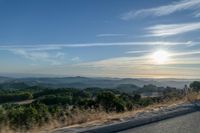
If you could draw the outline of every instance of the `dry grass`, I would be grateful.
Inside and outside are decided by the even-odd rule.
[[[10,130],[10,128],[8,126],[2,125],[0,127],[0,133],[14,133],[14,131]]]
[[[188,94],[186,98],[187,98],[187,101],[192,102],[200,100],[200,93],[198,92],[192,92],[188,93]]]
[[[180,104],[185,103],[185,100],[181,99],[177,100],[173,99],[175,100],[166,101],[162,103],[154,104],[144,108],[139,108],[131,111],[127,111],[122,113],[111,112],[113,113],[107,113],[103,111],[99,111],[91,112],[89,111],[81,112],[74,117],[74,119],[68,119],[68,121],[72,121],[73,122],[62,124],[63,125],[58,124],[58,126],[53,128],[55,129],[70,128],[75,128],[90,127],[103,124],[108,123],[119,121],[123,121],[129,118],[136,116],[137,113],[144,112],[156,111],[162,109],[169,107],[177,106],[177,104]],[[47,132],[52,131],[53,127],[51,130],[47,130],[49,131]]]

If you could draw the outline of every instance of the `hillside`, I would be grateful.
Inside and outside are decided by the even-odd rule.
[[[163,80],[165,79],[160,80],[148,79],[142,79],[122,78],[98,78],[78,77],[73,77],[53,78],[11,78],[1,77],[0,80],[0,84],[17,83],[24,83],[30,86],[41,85],[39,86],[54,88],[68,88],[66,87],[83,89],[86,88],[91,87],[110,88],[116,88],[120,89],[123,85],[123,88],[138,88],[135,86],[141,87],[151,84],[160,87],[168,87],[166,86],[175,87],[181,89],[183,88],[185,84],[189,84],[191,82],[188,80],[177,80],[169,79]]]

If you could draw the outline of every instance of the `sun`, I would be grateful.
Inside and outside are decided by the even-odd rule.
[[[159,65],[166,64],[169,60],[170,55],[167,51],[161,50],[156,51],[155,54],[154,52],[152,56],[154,63]]]

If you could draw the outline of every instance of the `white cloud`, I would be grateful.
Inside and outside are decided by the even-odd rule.
[[[185,10],[190,10],[194,11],[194,15],[197,17],[200,15],[198,15],[200,12],[199,13],[200,5],[200,0],[182,0],[178,2],[172,2],[171,4],[157,7],[153,8],[143,9],[136,11],[130,11],[126,13],[121,16],[121,19],[126,20],[128,20],[134,18],[138,16],[164,16],[169,15],[173,13],[178,12]]]
[[[57,52],[55,55],[56,58],[62,58],[63,59],[65,54],[61,52]]]
[[[75,57],[71,59],[73,62],[79,62],[80,61],[80,57]]]
[[[183,56],[196,55],[200,55],[200,51],[188,51],[190,52],[185,52],[175,53],[171,55],[174,56],[182,56],[185,57]]]
[[[117,68],[135,66],[142,65],[146,64],[146,61],[147,57],[145,56],[141,56],[137,57],[121,57],[106,59],[98,61],[89,62],[80,64],[82,66],[87,66],[99,68]]]
[[[101,43],[86,43],[68,44],[44,44],[26,45],[7,45],[1,44],[0,46],[0,50],[5,50],[20,49],[18,48],[23,49],[27,51],[41,51],[58,50],[64,48],[71,48],[88,47],[101,47],[118,46],[141,46],[141,45],[145,46],[149,45],[152,46],[161,45],[165,46],[182,45],[188,45],[188,42],[175,42],[157,41],[148,41],[144,42],[142,41],[140,42],[119,42]],[[191,42],[190,40],[190,44],[195,44],[198,42]]]
[[[120,37],[128,35],[126,34],[100,34],[96,35],[96,37]]]
[[[190,23],[174,24],[163,24],[152,26],[145,29],[147,30],[149,34],[146,36],[170,36],[174,35],[181,34],[188,32],[200,30],[200,22],[195,22],[197,23]]]
[[[63,59],[64,53],[58,52],[54,55],[54,56],[47,52],[43,51],[28,51],[25,49],[11,49],[13,50],[8,50],[11,52],[17,55],[19,55],[27,59],[34,61],[35,63],[38,62],[36,63],[41,62],[46,62],[51,64],[52,65],[59,65],[62,63],[59,61],[62,57]]]
[[[127,51],[126,54],[136,54],[145,53],[149,53],[151,51],[145,50],[137,50],[133,51]]]

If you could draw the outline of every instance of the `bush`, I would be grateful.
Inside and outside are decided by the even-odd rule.
[[[59,96],[53,95],[49,95],[44,97],[39,99],[38,102],[43,103],[47,105],[57,105],[55,104],[60,105],[58,104],[63,105],[68,105],[72,104],[72,99],[68,96]]]
[[[99,103],[107,112],[114,111],[121,112],[125,110],[125,105],[124,101],[115,95],[114,93],[110,92],[101,92],[103,93],[99,93],[96,100],[98,104]]]
[[[85,108],[86,109],[93,109],[91,108],[96,109],[98,106],[95,100],[89,99],[82,99],[78,102],[78,106],[81,107]]]
[[[194,81],[194,82],[190,84],[190,87],[194,90],[192,91],[200,92],[200,82],[198,81]]]
[[[31,93],[27,92],[22,92],[20,93],[16,93],[4,94],[0,94],[0,103],[13,102],[19,101],[28,100],[33,98]]]
[[[6,117],[5,113],[6,113],[4,109],[5,108],[0,107],[0,124],[5,122],[6,121]]]
[[[138,104],[141,106],[145,106],[143,107],[153,104],[153,100],[150,98],[144,98],[139,101],[138,100]]]
[[[12,109],[8,111],[8,116],[10,124],[14,127],[12,128],[17,128],[24,129],[22,128],[28,129],[32,128],[34,124],[35,125],[37,123],[38,113],[36,109],[30,106],[26,107],[18,106],[19,107],[12,108]]]

